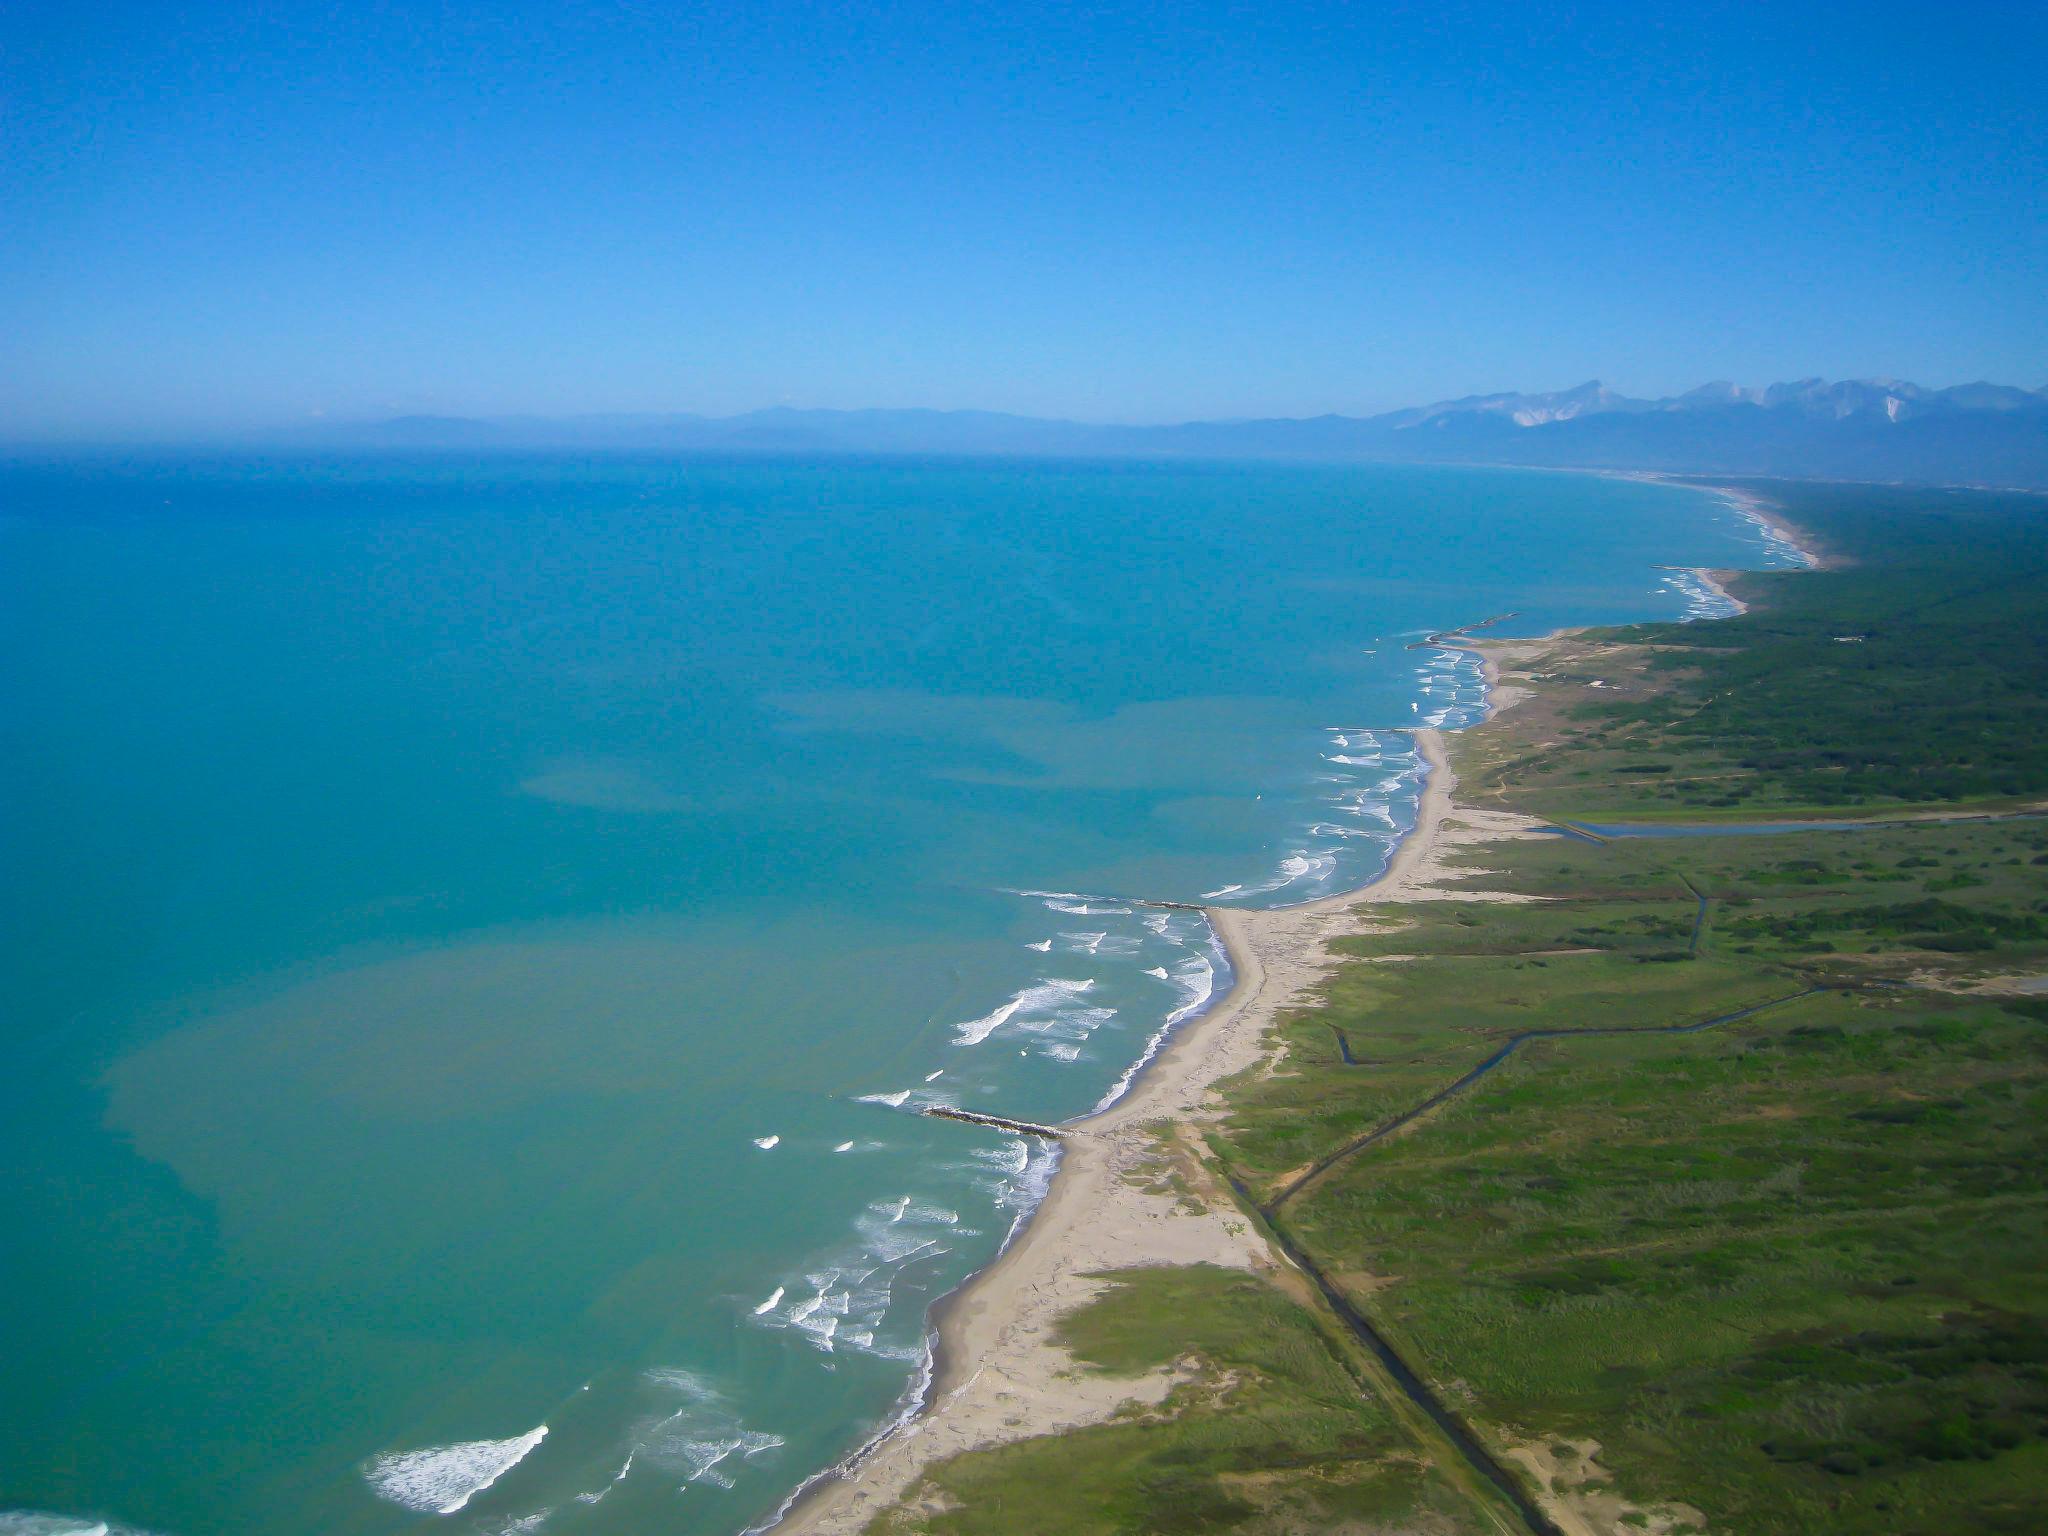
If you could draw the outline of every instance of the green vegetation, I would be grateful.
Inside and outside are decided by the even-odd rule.
[[[1759,838],[1511,843],[1477,851],[1485,888],[1547,897],[1538,904],[1426,903],[1346,947],[1360,958],[1333,981],[1328,1005],[1287,1020],[1288,1072],[1239,1086],[1224,1152],[1269,1192],[1295,1167],[1451,1081],[1518,1031],[1688,1024],[1817,983],[1837,988],[1704,1031],[1537,1039],[1414,1128],[1342,1161],[1283,1205],[1278,1219],[1415,1366],[1498,1444],[1588,1436],[1623,1494],[1647,1508],[1674,1501],[1707,1511],[1712,1528],[1754,1532],[1955,1530],[2021,1530],[2048,1459],[2048,1193],[2041,1158],[2048,1115],[2048,1002],[1881,985],[1911,973],[1931,982],[2048,969],[2033,852],[2048,844],[2048,825],[1977,823]],[[1709,897],[1699,954],[1664,960],[1695,912],[1694,888]],[[1893,948],[1947,925],[1975,936],[1969,950]],[[1971,881],[1944,899],[1921,894],[1960,875]],[[1339,1028],[1361,1066],[1341,1062]]]
[[[1505,840],[1466,850],[1471,889],[1526,899],[1420,902],[1378,912],[1313,1006],[1281,1021],[1281,1065],[1238,1081],[1209,1150],[1321,1275],[1503,1463],[1550,1457],[1567,1470],[1546,1491],[1586,1529],[1902,1536],[2037,1530],[2048,1472],[2048,817],[2011,817],[1720,837]],[[1453,745],[1464,797],[1581,821],[1764,819],[1773,814],[2012,810],[2048,794],[2048,513],[2030,499],[1855,487],[1771,488],[1845,569],[1743,579],[1752,614],[1720,624],[1601,632],[1552,645],[1530,667],[1534,697]],[[969,1455],[938,1469],[923,1504],[877,1530],[1102,1532],[1488,1529],[1465,1478],[1418,1470],[1391,1392],[1319,1300],[1209,1271],[1134,1274],[1068,1325],[1075,1352],[1106,1370],[1188,1362],[1195,1375],[1160,1409],[1092,1430]]]
[[[2039,497],[1877,487],[1784,484],[1764,490],[1842,566],[1822,572],[1745,575],[1733,584],[1752,612],[1712,624],[1639,626],[1602,633],[1549,679],[1573,726],[1564,739],[1492,764],[1489,786],[1545,814],[1593,817],[1616,812],[1788,811],[2004,801],[2048,790],[2048,733],[2038,727],[2042,699],[2048,696],[2048,502]]]
[[[1397,1517],[1405,1528],[1445,1532],[1480,1529],[1461,1516],[1459,1497],[1414,1453],[1411,1442],[1382,1403],[1361,1391],[1344,1354],[1306,1309],[1263,1280],[1206,1266],[1124,1272],[1104,1296],[1065,1322],[1063,1341],[1078,1359],[1103,1372],[1132,1375],[1180,1364],[1185,1376],[1162,1407],[1128,1412],[1110,1423],[960,1457],[936,1470],[918,1510],[898,1509],[870,1525],[873,1534],[916,1531],[941,1536],[1124,1536],[1229,1530],[1368,1530]]]

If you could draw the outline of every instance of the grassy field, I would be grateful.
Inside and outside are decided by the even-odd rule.
[[[1207,1144],[1258,1209],[1499,1460],[1520,1467],[1560,1523],[1595,1533],[2031,1533],[2048,1498],[2048,819],[2036,817],[1717,837],[1507,840],[1467,850],[1473,888],[1533,900],[1424,902],[1380,911],[1314,1005],[1281,1020],[1279,1067],[1231,1084],[1231,1113]],[[2038,501],[1849,487],[1773,487],[1794,520],[1846,566],[1742,581],[1756,612],[1721,624],[1608,631],[1502,654],[1534,696],[1453,744],[1462,799],[1591,822],[2012,809],[2047,794],[2048,530]],[[1098,1428],[958,1457],[876,1532],[1371,1532],[1497,1529],[1442,1440],[1431,1442],[1319,1298],[1218,1271],[1137,1272],[1067,1323],[1072,1348],[1095,1369],[1134,1371],[1180,1361],[1189,1376],[1164,1407]]]
[[[1358,941],[1325,1006],[1287,1021],[1288,1071],[1239,1088],[1224,1151],[1269,1193],[1288,1170],[1456,1076],[1516,1031],[1690,1023],[1814,984],[1835,988],[1708,1031],[1536,1040],[1408,1132],[1349,1157],[1287,1201],[1277,1218],[1425,1376],[1500,1444],[1596,1439],[1618,1490],[1645,1507],[1674,1501],[1707,1511],[1712,1528],[1750,1532],[2030,1530],[2048,1459],[2048,1196],[2040,1160],[2048,1117],[2048,1000],[1957,994],[1978,975],[2048,970],[2037,906],[2048,827],[1977,825],[1714,840],[1520,843],[1480,850],[1488,887],[1549,896],[1541,905],[1432,904],[1406,909],[1399,924]],[[1709,897],[1694,952],[1695,888]],[[1359,1066],[1341,1061],[1339,1028]]]
[[[1364,1390],[1346,1351],[1307,1309],[1262,1279],[1200,1265],[1122,1273],[1107,1294],[1066,1322],[1063,1343],[1090,1368],[1130,1376],[1181,1363],[1187,1374],[1161,1409],[1136,1411],[1115,1422],[960,1457],[938,1469],[917,1507],[886,1514],[869,1527],[872,1533],[927,1532],[937,1536],[1115,1536],[1232,1530],[1407,1530],[1445,1535],[1481,1531],[1462,1495],[1429,1465],[1381,1400]]]

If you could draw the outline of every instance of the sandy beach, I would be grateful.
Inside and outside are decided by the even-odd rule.
[[[1758,493],[1740,487],[1659,471],[1593,470],[1589,471],[1562,471],[1568,473],[1595,473],[1607,478],[1676,486],[1701,491],[1714,496],[1789,548],[1809,569],[1824,569],[1832,562],[1817,546],[1809,533],[1785,520],[1779,507]],[[1708,572],[1695,572],[1710,581]]]
[[[1135,1381],[1082,1372],[1053,1340],[1057,1319],[1101,1291],[1103,1271],[1146,1265],[1212,1264],[1265,1271],[1288,1267],[1220,1191],[1205,1190],[1202,1210],[1157,1187],[1162,1124],[1196,1121],[1219,1112],[1218,1083],[1271,1061],[1266,1035],[1278,1012],[1310,1001],[1332,961],[1328,941],[1356,929],[1373,905],[1473,894],[1445,889],[1445,855],[1459,845],[1527,833],[1533,823],[1512,814],[1452,807],[1455,784],[1438,730],[1420,727],[1413,735],[1429,768],[1416,824],[1381,877],[1357,891],[1277,910],[1205,909],[1230,957],[1235,983],[1222,1001],[1179,1031],[1118,1104],[1068,1127],[1063,1162],[1044,1202],[1006,1253],[941,1305],[935,1377],[924,1409],[848,1464],[813,1482],[773,1529],[810,1536],[850,1536],[913,1489],[926,1467],[968,1449],[1101,1421],[1127,1401],[1161,1401],[1176,1379],[1168,1371]],[[1183,1174],[1200,1174],[1191,1160],[1180,1164]]]
[[[1702,567],[1689,568],[1692,575],[1711,593],[1731,606],[1733,614],[1739,615],[1748,611],[1748,604],[1733,594],[1725,584],[1723,578],[1735,573]]]
[[[1161,1401],[1177,1380],[1170,1371],[1135,1380],[1083,1371],[1055,1341],[1057,1320],[1103,1290],[1102,1272],[1139,1266],[1207,1263],[1251,1270],[1292,1271],[1289,1261],[1258,1236],[1196,1158],[1174,1164],[1202,1198],[1200,1211],[1161,1188],[1162,1131],[1221,1113],[1220,1083],[1243,1072],[1277,1064],[1268,1031],[1280,1012],[1312,1002],[1333,961],[1329,941],[1360,929],[1376,906],[1438,899],[1489,900],[1470,883],[1484,871],[1447,865],[1450,853],[1467,845],[1540,834],[1541,823],[1514,813],[1457,804],[1442,732],[1423,726],[1411,732],[1429,769],[1414,825],[1379,878],[1355,891],[1281,909],[1204,908],[1234,968],[1234,986],[1218,1004],[1177,1031],[1120,1102],[1068,1127],[1062,1163],[1042,1204],[1009,1249],[937,1308],[934,1374],[924,1407],[847,1462],[811,1481],[772,1528],[783,1536],[856,1536],[874,1517],[910,1495],[928,1467],[970,1449],[1101,1422],[1126,1403]],[[1441,643],[1478,654],[1485,675],[1488,719],[1526,696],[1526,687],[1503,681],[1501,662],[1517,668],[1573,632],[1561,631],[1538,639],[1475,645],[1449,635]],[[1618,477],[1678,483],[1720,497],[1783,541],[1814,568],[1825,564],[1803,532],[1783,522],[1775,508],[1751,492],[1646,473]],[[1741,608],[1715,571],[1697,570],[1697,577]]]

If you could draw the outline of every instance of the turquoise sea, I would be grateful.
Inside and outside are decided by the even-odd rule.
[[[0,1533],[590,1532],[732,1533],[770,1516],[795,1486],[873,1433],[915,1390],[929,1304],[995,1253],[1050,1169],[1015,1139],[910,1112],[934,1101],[1046,1120],[1082,1113],[1114,1092],[1164,1028],[1228,983],[1200,916],[1130,907],[1119,896],[1285,903],[1369,879],[1413,815],[1417,769],[1403,726],[1471,719],[1482,693],[1470,659],[1410,642],[1512,609],[1502,634],[1712,610],[1670,566],[1783,563],[1757,528],[1697,490],[1507,470],[1104,464],[536,458],[102,458],[0,465],[0,858],[0,1511]]]

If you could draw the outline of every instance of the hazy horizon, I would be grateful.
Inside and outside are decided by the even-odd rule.
[[[826,405],[785,398],[727,410],[694,410],[656,406],[550,411],[389,410],[348,413],[319,411],[294,419],[251,420],[196,428],[169,426],[15,434],[0,427],[0,449],[186,446],[200,448],[318,441],[321,429],[373,428],[413,421],[469,422],[504,426],[622,422],[702,421],[709,423],[736,422],[781,411],[809,415],[916,415],[1005,417],[1052,426],[1133,430],[1331,418],[1364,419],[1432,405],[1511,394],[1536,395],[1563,393],[1596,383],[1621,396],[1644,399],[1674,398],[1706,386],[1731,382],[1746,390],[1815,379],[1827,382],[1911,384],[1933,392],[1980,384],[2048,393],[2048,382],[1978,378],[1932,381],[1889,374],[1850,379],[1843,375],[1812,373],[1765,381],[1704,379],[1666,391],[1619,387],[1606,378],[1524,387],[1514,383],[1465,389],[1435,399],[1402,401],[1370,411],[1312,410],[1143,419],[1010,411],[976,404]]]
[[[1909,7],[1690,8],[1682,17],[1590,6],[1555,26],[1497,5],[1374,13],[1318,6],[1253,17],[1229,8],[1007,9],[996,17],[907,4],[865,12],[509,9],[489,19],[357,9],[220,7],[199,18],[25,4],[0,16],[0,186],[15,237],[0,248],[0,435],[13,440],[201,437],[334,419],[670,412],[723,416],[766,407],[975,409],[1104,424],[1373,413],[1476,392],[1563,389],[1591,377],[1640,396],[1811,376],[2048,383],[2048,233],[2037,215],[2048,122],[2037,88],[2048,23],[2037,7],[1991,5],[1940,18]]]

